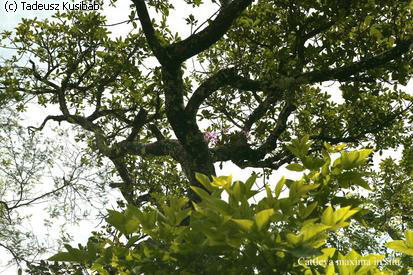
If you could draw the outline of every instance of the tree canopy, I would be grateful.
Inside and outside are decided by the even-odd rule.
[[[215,178],[217,166],[229,161],[242,168],[261,168],[271,173],[288,163],[291,170],[321,170],[324,163],[321,153],[326,147],[346,143],[350,147],[363,146],[379,153],[386,149],[405,150],[401,163],[389,160],[381,165],[384,172],[373,175],[368,165],[359,168],[361,175],[351,170],[338,187],[346,194],[355,185],[369,190],[369,183],[361,178],[369,174],[378,191],[371,197],[350,198],[316,191],[312,196],[324,204],[369,208],[371,214],[365,219],[375,229],[401,239],[411,219],[411,199],[405,192],[411,190],[412,96],[405,88],[412,74],[413,40],[413,1],[354,1],[334,0],[306,1],[251,0],[209,1],[157,1],[131,0],[129,17],[120,23],[130,30],[129,35],[118,37],[110,31],[113,27],[99,11],[74,11],[58,12],[47,20],[24,19],[15,30],[2,32],[2,46],[15,49],[15,54],[0,65],[0,104],[14,103],[18,111],[24,111],[28,103],[35,103],[46,108],[54,105],[58,111],[47,116],[41,125],[30,130],[41,131],[47,123],[62,122],[72,125],[78,140],[87,144],[86,153],[95,154],[97,163],[109,161],[115,178],[106,185],[120,190],[126,205],[133,207],[159,206],[159,196],[186,196],[191,206],[204,202],[199,192],[214,193],[196,179],[197,172]],[[182,5],[191,10],[185,21],[188,33],[174,31],[170,21],[180,15]],[[298,138],[304,136],[315,143],[303,155]],[[197,13],[210,12],[210,17],[204,22],[199,20]],[[373,208],[379,205],[388,210],[380,217]],[[398,216],[395,225],[385,226],[385,220]],[[404,184],[393,186],[392,179],[403,179]],[[398,193],[396,205],[391,194]],[[326,89],[328,85],[334,86],[333,91]],[[299,159],[303,164],[291,164]],[[397,214],[391,209],[400,209]],[[116,6],[116,0],[109,3]]]

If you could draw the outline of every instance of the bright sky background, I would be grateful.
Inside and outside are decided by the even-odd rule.
[[[200,10],[196,11],[190,11],[182,0],[176,0],[172,2],[177,9],[171,12],[173,20],[169,22],[173,32],[178,32],[183,38],[190,34],[189,26],[185,24],[184,18],[188,16],[191,12],[196,14],[197,20],[201,23],[214,13],[217,7],[211,5],[210,9],[204,7]],[[0,13],[2,20],[2,24],[0,30],[11,30],[20,22],[22,18],[32,18],[36,17],[39,19],[50,17],[53,12],[41,11],[24,11],[20,8],[22,0],[16,0],[19,9],[15,12],[7,12],[5,9],[6,0],[1,0]],[[107,24],[111,24],[127,20],[130,12],[129,6],[132,1],[119,0],[116,9],[107,7],[103,7],[103,12],[107,17]],[[75,236],[75,240],[72,245],[79,243],[86,243],[87,239],[90,235],[90,231],[94,230],[95,223],[82,223],[80,227],[72,227],[71,233]],[[217,173],[220,175],[228,175],[232,173],[234,179],[246,180],[253,170],[249,169],[241,170],[234,165],[225,165],[224,170]],[[51,111],[37,108],[35,110],[31,110],[27,116],[27,121],[36,127]],[[280,169],[270,178],[270,182],[274,184],[284,175],[292,179],[298,178],[300,174],[287,171],[284,169]],[[42,220],[45,218],[38,214],[32,221],[32,226],[35,232],[42,234],[44,229]],[[129,30],[125,24],[109,28],[116,37],[128,34]],[[340,101],[340,94],[335,86],[328,88],[334,95],[335,100]],[[6,270],[0,270],[0,274],[15,274],[15,270],[13,267]],[[61,3],[61,0],[38,0],[37,3]],[[6,262],[5,257],[0,250],[0,266]],[[4,49],[0,49],[0,57],[6,58],[8,55]],[[34,0],[24,0],[29,3],[34,3]],[[383,158],[389,154],[384,154]]]

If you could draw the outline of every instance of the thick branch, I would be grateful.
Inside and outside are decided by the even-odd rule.
[[[261,91],[270,89],[272,85],[268,81],[253,80],[246,77],[240,76],[235,68],[226,68],[222,69],[204,81],[195,91],[188,102],[185,109],[191,117],[195,117],[196,114],[199,108],[204,101],[215,92],[221,88],[228,85],[232,87],[240,90],[257,91]]]
[[[165,140],[165,138],[161,131],[159,129],[156,124],[149,124],[148,127],[149,129],[156,138],[158,141]]]
[[[391,61],[401,57],[404,54],[408,52],[412,48],[413,40],[413,36],[411,38],[400,42],[400,43],[391,49],[375,56],[361,60],[350,65],[334,69],[317,71],[310,72],[299,75],[297,79],[299,83],[304,83],[308,84],[333,80],[345,81],[347,79],[352,76],[370,69],[378,68],[378,67],[382,66]]]
[[[214,157],[215,162],[232,160],[232,161],[241,168],[253,167],[260,168],[265,168],[278,169],[283,165],[292,161],[294,157],[288,149],[284,148],[278,152],[273,156],[263,160],[263,156],[257,150],[253,150],[249,147],[245,155],[249,155],[241,160],[234,159],[234,150],[235,148],[233,144],[228,144],[224,145],[221,145],[214,148],[212,150]],[[246,151],[246,147],[237,149]],[[259,157],[259,159],[254,159],[254,155]]]
[[[204,139],[204,135],[200,130],[196,121],[195,116],[190,116],[188,111],[185,110],[183,100],[184,85],[182,75],[182,71],[179,69],[172,70],[163,68],[162,73],[162,77],[165,93],[165,105],[166,115],[171,126],[182,147],[183,147],[187,157],[180,162],[191,184],[203,188],[203,186],[195,179],[195,173],[198,172],[208,175],[215,175],[215,171],[208,146]],[[190,190],[189,198],[194,201],[199,201],[200,199],[195,193]]]
[[[115,156],[120,156],[126,154],[136,155],[144,157],[159,156],[170,156],[176,159],[181,154],[183,149],[179,141],[175,140],[162,140],[151,143],[145,144],[140,143],[136,141],[129,141],[125,140],[115,144],[112,148],[110,155]]]
[[[292,104],[288,102],[280,112],[276,126],[265,142],[257,149],[252,149],[250,145],[247,142],[246,138],[240,134],[238,139],[226,144],[217,146],[212,150],[214,158],[214,161],[226,161],[231,160],[241,168],[249,166],[252,167],[275,167],[266,160],[262,160],[266,154],[272,153],[272,151],[276,148],[279,137],[285,130],[287,126],[287,121],[291,113],[297,108]]]
[[[47,116],[39,127],[35,127],[31,126],[28,127],[29,131],[31,130],[40,131],[44,128],[46,124],[49,120],[53,120],[58,122],[67,121],[66,116],[62,115],[58,115],[54,116],[52,115],[48,115],[50,116]]]
[[[134,193],[133,191],[134,181],[131,177],[124,159],[122,158],[114,158],[110,157],[111,160],[115,166],[116,169],[124,184],[120,186],[119,185],[120,192],[121,190],[122,195],[128,203],[133,204]]]
[[[146,4],[145,4],[144,0],[132,0],[136,8],[137,14],[143,29],[146,38],[148,42],[149,46],[158,60],[162,65],[167,66],[171,65],[171,59],[169,55],[168,57],[167,51],[161,44],[159,40],[156,35],[156,32],[151,21]]]

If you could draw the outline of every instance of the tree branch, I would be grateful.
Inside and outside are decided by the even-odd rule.
[[[120,185],[119,188],[122,194],[122,195],[128,203],[133,204],[134,202],[133,197],[134,199],[134,192],[133,188],[134,184],[134,180],[131,177],[124,159],[116,157],[117,158],[111,157],[110,158],[119,174],[123,182],[123,185]]]
[[[249,132],[254,123],[255,123],[265,115],[268,109],[281,99],[283,94],[282,91],[277,91],[276,93],[272,93],[265,98],[265,100],[260,103],[253,111],[248,117],[245,123],[244,122],[243,131],[245,132]]]
[[[131,132],[127,138],[126,140],[128,141],[132,141],[135,140],[140,131],[147,121],[147,113],[142,107],[135,117],[133,123]]]
[[[364,59],[347,66],[340,67],[335,69],[315,71],[302,74],[296,77],[299,83],[303,83],[310,84],[318,82],[322,82],[326,81],[335,80],[343,81],[354,75],[367,70],[376,68],[381,66],[387,63],[400,57],[411,50],[413,42],[413,37],[409,38],[409,39],[402,41],[397,45],[391,49],[375,56]]]
[[[182,152],[183,148],[178,140],[170,140],[164,139],[152,143],[144,144],[140,143],[136,141],[131,141],[125,140],[118,143],[115,143],[112,147],[110,154],[112,157],[116,157],[121,156],[126,154],[137,155],[142,157],[165,156],[170,156],[175,159],[179,159]]]
[[[191,117],[195,117],[196,113],[203,102],[210,96],[219,89],[223,87],[228,85],[232,87],[240,90],[257,91],[261,91],[266,90],[270,88],[271,84],[265,81],[255,80],[250,79],[246,77],[240,76],[235,68],[226,68],[222,69],[207,79],[197,88],[189,100],[185,109]]]
[[[273,131],[266,140],[257,150],[263,153],[269,153],[276,148],[277,143],[277,139],[278,141],[280,135],[284,132],[287,126],[287,121],[292,112],[296,109],[295,105],[289,102],[286,102],[278,117],[277,123],[274,130]]]
[[[146,38],[148,42],[149,46],[158,60],[161,64],[167,67],[171,65],[172,60],[166,49],[161,45],[160,40],[156,37],[156,32],[151,21],[146,4],[145,4],[144,0],[132,0],[136,8],[137,14]]]
[[[192,35],[185,39],[170,46],[168,46],[173,49],[174,56],[179,59],[179,63],[184,61],[207,49],[221,38],[229,29],[233,23],[240,15],[254,0],[232,0],[227,6],[223,7],[217,16],[208,26],[198,33]]]

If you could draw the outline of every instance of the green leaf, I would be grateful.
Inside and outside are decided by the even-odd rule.
[[[237,182],[235,182],[232,189],[231,190],[232,194],[233,194],[237,201],[240,201],[243,194],[242,189],[244,188],[241,188],[241,184],[238,180]]]
[[[225,189],[229,189],[231,185],[232,181],[232,176],[226,176],[214,177],[213,175],[213,182],[210,184],[213,186],[219,187],[223,187]]]
[[[300,214],[303,219],[305,219],[313,212],[316,207],[317,207],[318,203],[317,201],[316,201],[312,203],[307,206]]]
[[[351,206],[346,206],[348,207],[341,208],[336,211],[335,212],[335,218],[336,222],[345,221],[355,214],[360,210],[356,209],[351,210]]]
[[[133,236],[128,240],[128,241],[126,245],[126,248],[128,248],[132,246],[141,239],[141,236],[137,235]]]
[[[304,184],[300,186],[297,188],[297,192],[301,197],[304,193],[305,194],[310,191],[316,189],[321,185],[319,184]]]
[[[306,156],[306,157],[302,159],[302,161],[305,167],[306,168],[310,170],[316,170],[323,166],[324,162],[324,160],[320,158],[310,157],[312,156]]]
[[[66,252],[60,252],[54,255],[49,258],[48,257],[48,261],[62,261],[73,262],[77,262],[76,260],[70,253]]]
[[[348,188],[353,185],[357,185],[362,187],[366,189],[371,191],[371,190],[367,182],[362,178],[362,174],[356,171],[347,171],[338,176],[338,181],[341,187],[342,186],[344,188]]]
[[[256,218],[255,218],[258,229],[260,230],[262,229],[264,225],[266,225],[273,214],[274,213],[274,209],[271,208],[271,209],[262,210],[256,214]]]
[[[213,191],[214,188],[212,187],[210,179],[205,175],[203,174],[195,172],[195,177],[207,190],[212,191]]]
[[[280,195],[283,187],[285,185],[286,181],[285,177],[283,176],[279,181],[276,186],[275,191],[275,197],[278,198],[279,198]]]
[[[395,240],[397,241],[393,241],[386,244],[386,248],[387,247],[401,253],[408,255],[413,256],[413,248],[408,247],[404,241],[402,240]]]
[[[329,275],[336,275],[336,273],[335,268],[333,263],[329,263],[327,267],[325,272],[327,272],[324,274]]]
[[[84,251],[78,250],[80,249],[73,248],[69,245],[66,244],[64,245],[68,252],[61,252],[54,255],[47,260],[52,261],[57,261],[74,262],[81,263],[88,259]]]
[[[359,152],[355,151],[353,152],[341,152],[341,164],[342,168],[346,170],[351,169],[357,166],[356,163],[359,157]]]
[[[316,261],[321,263],[325,263],[326,264],[321,264],[322,266],[326,266],[327,263],[329,259],[330,259],[334,256],[336,249],[337,248],[325,248],[321,250],[322,254],[315,259]]]
[[[406,239],[406,243],[409,248],[413,248],[413,231],[407,230],[405,232]]]
[[[309,223],[311,224],[306,224],[300,231],[303,236],[303,241],[307,241],[315,237],[321,233],[325,232],[326,230],[330,228],[330,226],[328,225],[318,223],[314,224],[313,224]],[[326,238],[321,238],[324,239]]]
[[[367,157],[374,151],[370,149],[365,149],[365,150],[349,152],[341,152],[341,164],[343,169],[348,170],[359,166],[363,164],[367,161]]]
[[[209,194],[204,190],[198,187],[194,186],[190,186],[190,187],[196,194],[200,196],[200,198],[204,199],[208,199],[210,196],[210,194]]]
[[[323,213],[321,218],[321,222],[324,224],[329,225],[333,225],[335,224],[335,220],[333,208],[330,205]]]
[[[304,167],[301,165],[297,163],[294,163],[287,165],[286,168],[291,171],[293,171],[300,172],[304,170]]]
[[[253,173],[247,180],[245,183],[245,186],[246,190],[251,190],[252,187],[256,180],[257,176],[257,174]]]
[[[269,199],[273,199],[273,195],[271,190],[269,186],[267,185],[265,185],[265,188],[268,200]]]
[[[112,210],[108,210],[108,216],[106,219],[107,222],[116,228],[116,229],[125,234],[125,224],[124,226],[125,219],[123,213]]]
[[[254,221],[246,219],[231,219],[232,221],[238,225],[239,225],[239,227],[245,231],[250,231],[252,228],[254,224]]]
[[[216,198],[210,197],[206,202],[208,207],[212,209],[214,209],[218,212],[224,215],[229,215],[230,217],[233,213],[233,210],[229,204],[223,200]]]

